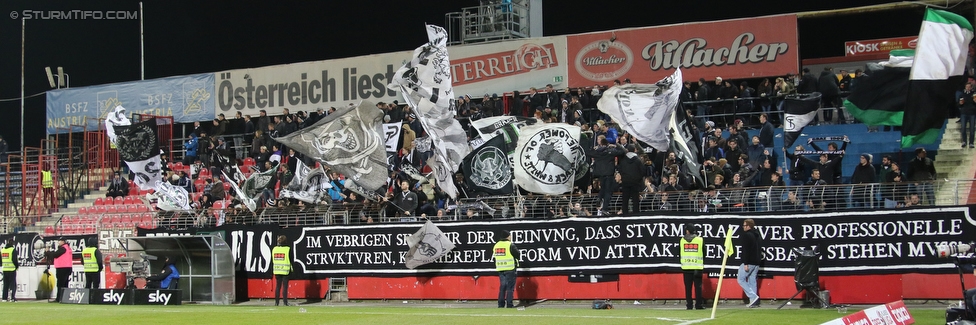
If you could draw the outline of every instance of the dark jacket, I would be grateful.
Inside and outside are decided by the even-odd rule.
[[[822,71],[819,78],[818,83],[818,91],[822,93],[823,96],[834,96],[839,95],[840,90],[839,87],[839,83],[835,75],[830,71]]]
[[[875,183],[877,182],[876,177],[874,166],[869,163],[866,165],[857,164],[851,178],[851,184]]]
[[[795,155],[786,151],[786,156],[790,161],[789,172],[789,176],[791,180],[798,181],[806,181],[805,171],[806,173],[806,165]]]
[[[909,168],[907,174],[908,181],[918,182],[919,181],[930,181],[935,179],[936,175],[936,171],[932,159],[927,158],[920,159],[917,157],[909,163]]]
[[[623,185],[636,186],[641,186],[643,183],[645,169],[643,163],[636,153],[629,152],[623,157],[621,157],[618,163],[617,169],[621,175]]]
[[[799,156],[799,159],[804,163],[820,171],[821,179],[830,184],[834,184],[835,178],[835,173],[836,167],[840,161],[839,159],[835,160],[828,160],[826,163],[822,164],[818,161],[815,161],[803,156]]]
[[[797,92],[802,94],[815,92],[819,89],[818,82],[818,78],[811,72],[803,74],[797,87]]]
[[[614,161],[616,157],[625,154],[624,149],[614,145],[608,146],[599,146],[593,149],[585,150],[587,157],[594,159],[593,168],[593,175],[596,177],[608,177],[614,175],[615,165]]]
[[[767,148],[774,148],[774,128],[771,122],[767,121],[763,124],[759,134],[760,144]]]
[[[762,239],[758,230],[754,228],[743,232],[739,237],[739,243],[741,252],[740,257],[743,264],[752,265],[760,265],[762,258]]]
[[[821,176],[825,179],[832,184],[841,184],[841,178],[843,174],[842,169],[842,164],[843,154],[829,154],[827,158],[831,161],[837,161],[837,164],[834,165],[834,169],[832,174],[833,178],[829,179],[823,174]],[[846,148],[850,141],[844,141],[838,151],[846,151]],[[817,151],[822,151],[824,150],[814,142],[810,145]]]

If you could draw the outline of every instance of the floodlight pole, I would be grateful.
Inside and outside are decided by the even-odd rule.
[[[140,80],[144,80],[145,76],[144,41],[144,33],[143,2],[139,2],[139,10],[140,32]]]
[[[26,19],[22,17],[22,40],[21,57],[22,61],[21,68],[21,97],[20,95],[21,103],[21,107],[20,114],[21,112],[20,135],[20,143],[22,152],[25,147],[24,137],[25,107],[25,39]]]

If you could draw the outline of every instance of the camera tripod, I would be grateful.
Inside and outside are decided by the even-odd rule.
[[[819,288],[811,286],[804,286],[800,288],[799,287],[798,291],[785,302],[776,309],[780,309],[784,307],[791,302],[791,300],[803,292],[807,292],[808,297],[812,296],[815,303],[819,303],[819,305],[815,305],[815,307],[820,308],[825,308],[830,307],[830,304],[828,303],[821,297]]]

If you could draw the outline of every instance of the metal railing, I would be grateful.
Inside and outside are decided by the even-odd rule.
[[[401,214],[392,204],[371,202],[312,206],[300,205],[260,208],[253,212],[241,207],[179,211],[84,212],[63,217],[45,232],[52,234],[75,234],[92,233],[103,228],[159,227],[174,230],[196,227],[212,227],[224,224],[268,224],[283,227],[404,222],[421,222],[427,218],[436,221],[530,218],[537,219],[597,216],[601,201],[595,194],[499,196],[474,198],[446,202],[440,206],[434,201],[429,201],[409,215]],[[717,189],[713,192],[696,190],[663,192],[649,191],[640,194],[639,206],[641,213],[668,212],[711,213],[742,213],[787,211],[838,211],[864,209],[887,209],[932,206],[950,206],[976,203],[976,179],[963,179],[913,183],[810,185]],[[3,232],[14,232],[36,223],[40,216],[7,217],[3,221]],[[623,198],[619,192],[611,196],[610,207],[604,215],[617,215],[622,213]]]

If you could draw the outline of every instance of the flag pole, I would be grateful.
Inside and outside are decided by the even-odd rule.
[[[732,237],[732,227],[731,226],[727,232],[727,234],[725,241],[725,245],[726,251],[723,258],[719,274],[718,283],[717,285],[710,318],[715,319],[716,312],[724,277],[724,275],[728,257],[732,254],[731,235]]]

